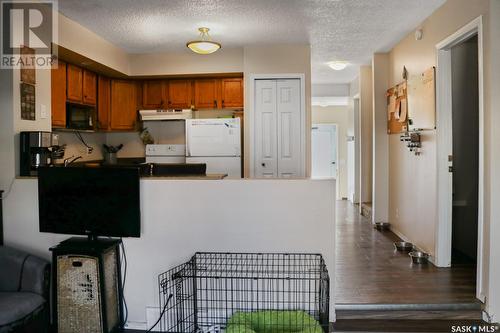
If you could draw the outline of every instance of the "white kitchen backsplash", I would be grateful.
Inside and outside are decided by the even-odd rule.
[[[78,162],[85,161],[103,160],[102,148],[102,144],[106,143],[106,133],[81,133],[82,137],[87,144],[92,148],[92,153],[88,154],[87,149],[83,143],[76,137],[75,133],[71,132],[54,132],[59,135],[59,145],[66,144],[66,149],[65,153],[64,158],[54,161],[57,163],[62,163],[65,158],[75,157],[79,156],[83,157]]]
[[[115,133],[106,133],[106,144],[108,145],[117,146],[123,144],[122,148],[117,154],[117,158],[143,157],[145,156],[145,147],[142,142],[139,136],[139,132],[125,132],[121,133],[117,132]]]

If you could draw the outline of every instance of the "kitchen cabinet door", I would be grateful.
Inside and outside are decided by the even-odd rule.
[[[87,70],[83,70],[83,103],[88,104],[94,105],[96,104],[97,96],[97,75],[94,73]]]
[[[142,104],[145,109],[153,109],[166,108],[167,100],[167,91],[165,81],[161,80],[149,80],[143,82],[142,86],[143,102]]]
[[[226,79],[222,79],[221,84],[221,98],[222,108],[243,108],[244,103],[243,98],[243,78],[228,78]]]
[[[101,76],[99,76],[98,81],[98,95],[97,106],[98,124],[98,128],[102,130],[110,130],[110,122],[111,100],[111,83],[109,78]]]
[[[82,68],[69,64],[67,66],[67,100],[78,103],[82,103],[83,99],[83,72]]]
[[[216,79],[198,79],[194,81],[194,105],[196,109],[215,109],[219,108],[218,96],[217,95],[218,90],[217,87],[217,83],[218,83]]]
[[[137,118],[137,87],[135,82],[123,80],[111,80],[111,97],[110,130],[131,130],[135,129]]]
[[[57,59],[57,63],[55,61],[51,70],[51,101],[52,127],[66,127],[66,63]]]
[[[168,83],[168,108],[179,109],[186,109],[191,108],[192,102],[192,80],[170,80]]]

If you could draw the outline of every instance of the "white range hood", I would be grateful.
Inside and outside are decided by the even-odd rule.
[[[155,121],[176,120],[183,120],[192,118],[192,109],[172,110],[163,110],[138,110],[142,121]]]

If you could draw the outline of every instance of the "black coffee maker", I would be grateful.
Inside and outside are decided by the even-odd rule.
[[[50,147],[52,146],[52,132],[46,132],[38,131],[34,132],[20,132],[20,176],[33,176],[37,175],[37,169],[41,166],[47,166],[51,164],[51,151]]]

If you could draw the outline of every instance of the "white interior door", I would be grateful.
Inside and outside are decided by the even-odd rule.
[[[300,120],[300,81],[296,79],[289,80],[277,80],[277,134],[278,142],[277,146],[278,150],[278,178],[291,178],[300,176],[300,152],[301,154],[300,140],[301,136],[300,131],[301,127]]]
[[[255,117],[255,152],[256,156],[255,161],[255,173],[256,177],[272,178],[276,178],[278,174],[277,152],[276,117],[277,119],[276,80],[257,80],[255,84],[255,108],[256,112]]]
[[[312,131],[312,172],[311,176],[314,178],[337,177],[337,142],[336,125],[314,125]]]
[[[302,177],[301,164],[301,110],[300,79],[260,79],[255,81],[255,148],[254,171],[256,177],[271,178],[285,178]]]

